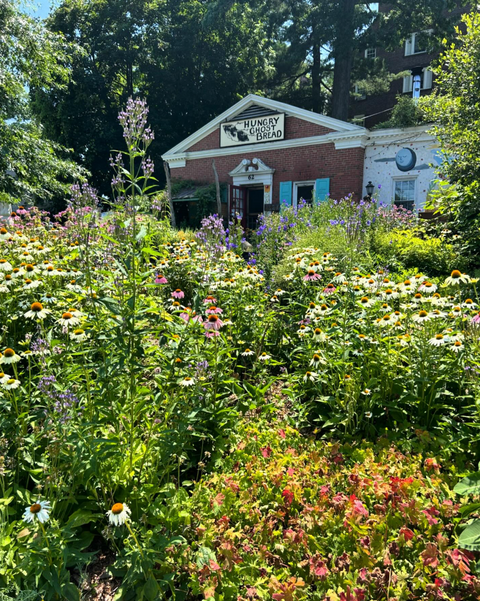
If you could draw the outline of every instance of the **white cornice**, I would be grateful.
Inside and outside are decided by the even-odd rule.
[[[219,124],[225,121],[232,120],[237,115],[254,104],[260,106],[284,113],[288,116],[293,116],[306,121],[334,130],[335,133],[346,132],[369,132],[365,128],[290,105],[255,95],[250,94],[224,112],[188,137],[165,153],[162,158],[169,161],[173,160],[173,155],[185,155],[188,148],[189,148],[217,129]],[[244,149],[251,145],[246,145],[241,147]],[[262,144],[257,144],[256,147],[264,145]]]
[[[175,154],[166,153],[161,157],[169,163],[171,167],[182,166],[176,163],[197,159],[236,155],[241,155],[299,147],[328,144],[333,143],[336,149],[359,148],[365,148],[368,139],[367,130],[362,129],[360,133],[350,131],[341,133],[336,132],[329,134],[299,138],[260,144],[243,145],[239,147],[218,148],[200,151],[186,152]]]
[[[413,142],[434,142],[436,138],[427,132],[432,125],[423,125],[421,126],[406,128],[394,128],[373,130],[369,132],[368,141],[368,146],[377,145],[385,145],[393,143],[403,143],[407,144]]]

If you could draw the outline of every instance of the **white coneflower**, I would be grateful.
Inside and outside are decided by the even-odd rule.
[[[29,311],[24,314],[25,317],[29,319],[39,319],[41,320],[46,318],[49,313],[52,312],[48,309],[44,309],[43,305],[38,302],[34,302],[31,306]]]
[[[412,316],[412,320],[416,322],[417,323],[421,323],[427,321],[431,318],[431,316],[427,311],[423,310],[422,310],[417,313],[416,313]]]
[[[468,283],[472,280],[471,279],[467,274],[463,274],[458,270],[453,270],[450,275],[445,281],[445,285],[458,285],[462,283]]]
[[[195,380],[193,378],[189,377],[185,377],[178,383],[182,386],[187,387],[192,386],[195,384]]]
[[[5,383],[12,378],[11,377],[11,376],[6,374],[2,372],[0,372],[0,384],[4,384]]]
[[[468,309],[474,309],[478,306],[472,299],[468,298],[462,304],[462,306]]]
[[[365,413],[365,417],[368,419],[372,418],[372,414],[373,416],[372,412],[369,411]]]
[[[267,361],[267,360],[271,359],[271,356],[269,355],[265,352],[264,352],[259,356],[259,360],[263,361]]]
[[[370,396],[372,392],[371,391],[370,389],[366,388],[362,391],[362,394],[366,396]]]
[[[13,268],[12,266],[8,261],[4,259],[0,259],[0,271],[10,272]]]
[[[110,510],[105,513],[109,519],[110,524],[114,526],[120,526],[124,524],[129,518],[131,511],[129,507],[125,504],[119,503],[115,503]]]
[[[26,507],[23,515],[23,519],[28,523],[31,523],[35,521],[39,521],[41,523],[45,523],[49,518],[49,513],[51,510],[50,502],[46,501],[41,501],[37,500],[37,502],[28,507]]]
[[[244,308],[245,311],[253,311],[257,308],[255,306],[251,305],[246,305]]]
[[[75,341],[77,342],[81,342],[85,341],[88,337],[88,335],[83,329],[79,328],[74,330],[74,331],[70,333],[70,338]]]
[[[21,360],[21,358],[13,349],[9,348],[8,348],[6,349],[5,349],[1,357],[0,358],[0,364],[12,364],[17,362]]]
[[[312,358],[310,362],[310,366],[313,366],[318,367],[321,363],[325,364],[326,363],[325,359],[323,359],[319,353],[315,353]]]
[[[12,390],[18,388],[20,385],[21,384],[19,380],[17,380],[14,378],[10,378],[10,379],[3,383],[3,387],[8,390]]]
[[[255,355],[254,351],[248,348],[246,348],[245,351],[242,352],[241,355],[246,357],[249,356],[253,356]]]
[[[387,313],[387,314],[383,316],[383,317],[376,320],[375,324],[379,327],[387,327],[392,325],[395,324],[396,320],[395,316]]]
[[[457,353],[458,352],[463,350],[464,349],[464,345],[462,341],[458,339],[453,342],[453,343],[450,347],[451,350]]]
[[[34,280],[26,279],[25,281],[24,279],[24,284],[23,289],[29,290],[38,288],[39,287],[44,283],[40,280]]]
[[[333,278],[332,280],[333,282],[343,284],[346,280],[346,275],[340,272],[337,272]]]
[[[433,345],[434,346],[441,346],[445,344],[445,343],[450,339],[442,334],[436,334],[434,337],[429,340],[429,344]]]
[[[368,297],[364,296],[358,301],[357,302],[363,307],[368,307],[372,306],[375,302],[376,301]]]
[[[314,332],[313,330],[313,335],[314,339],[318,342],[324,342],[326,341],[328,337],[326,333],[325,333],[319,328],[315,328]]]
[[[318,373],[309,371],[307,371],[304,376],[303,379],[305,382],[309,381],[314,382],[318,379]]]
[[[11,235],[6,228],[2,227],[1,229],[0,227],[0,240],[8,240],[11,236]]]
[[[75,308],[69,308],[68,311],[70,313],[76,318],[80,318],[84,316],[84,313],[83,313],[79,310]]]
[[[434,309],[434,310],[430,312],[430,316],[435,319],[443,318],[446,317],[446,314],[437,309]]]
[[[389,288],[387,289],[381,293],[383,298],[388,299],[393,299],[398,297],[399,295],[399,293],[395,290],[391,288]]]
[[[437,285],[431,282],[427,281],[422,283],[419,287],[419,291],[432,294],[436,292],[437,289]]]
[[[64,312],[61,317],[56,321],[64,327],[72,327],[77,325],[81,323],[79,318],[73,316],[72,313],[68,312]]]

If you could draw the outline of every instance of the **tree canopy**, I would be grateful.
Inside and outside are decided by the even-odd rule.
[[[457,39],[442,53],[434,71],[437,83],[437,89],[433,95],[423,101],[422,106],[429,121],[435,123],[432,131],[438,139],[444,158],[441,169],[445,182],[435,195],[436,207],[440,212],[448,212],[454,216],[454,225],[461,234],[465,253],[478,256],[480,249],[480,138],[478,134],[480,126],[480,16],[477,11],[462,17],[463,28],[457,28]]]
[[[9,0],[0,0],[0,6],[0,112],[0,199],[12,198],[25,201],[30,198],[45,202],[56,196],[65,194],[69,182],[85,177],[85,171],[68,157],[68,151],[59,144],[46,138],[42,126],[32,114],[28,91],[35,90],[63,90],[69,78],[68,58],[75,50],[66,45],[62,37],[47,30],[42,23],[21,12],[18,6]]]

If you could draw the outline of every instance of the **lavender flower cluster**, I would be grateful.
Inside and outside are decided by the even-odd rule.
[[[73,410],[76,409],[78,414],[82,412],[84,407],[80,404],[78,399],[73,393],[66,391],[64,392],[57,390],[56,385],[57,379],[53,376],[45,376],[40,379],[37,386],[38,390],[48,398],[53,401],[54,410],[57,414],[60,422],[63,424],[72,419],[73,415]]]

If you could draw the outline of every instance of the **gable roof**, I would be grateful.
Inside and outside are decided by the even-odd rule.
[[[251,107],[255,106],[275,112],[282,112],[289,116],[293,116],[298,118],[324,127],[330,129],[339,134],[360,134],[368,132],[365,128],[360,126],[349,123],[291,105],[252,94],[249,94],[234,105],[222,113],[214,119],[162,155],[163,160],[179,159],[179,155],[184,156],[188,149],[205,137],[217,129],[220,123],[234,120]]]

